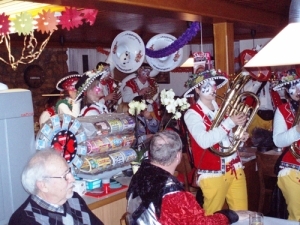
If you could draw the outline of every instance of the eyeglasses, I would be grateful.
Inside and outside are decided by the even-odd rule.
[[[71,173],[71,169],[69,166],[67,173],[66,171],[65,175],[61,176],[51,177],[43,177],[46,178],[62,178],[66,180],[67,181],[68,180],[67,175]]]

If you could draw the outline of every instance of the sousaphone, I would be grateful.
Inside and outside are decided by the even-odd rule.
[[[135,71],[140,67],[144,60],[145,56],[145,46],[143,41],[139,35],[131,31],[125,31],[117,35],[113,41],[111,48],[111,58],[113,63],[118,70],[124,73],[131,73]]]
[[[151,67],[155,70],[162,72],[167,72],[172,70],[179,66],[181,63],[183,55],[183,50],[181,47],[179,50],[170,55],[164,57],[158,58],[152,58],[148,56],[146,56],[146,60]],[[146,48],[156,51],[167,47],[177,40],[175,37],[169,34],[158,34],[151,38],[148,42],[146,46]]]

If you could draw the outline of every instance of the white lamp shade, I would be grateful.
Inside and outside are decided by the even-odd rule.
[[[180,67],[193,67],[194,65],[194,59],[191,55]]]
[[[246,63],[244,67],[259,67],[272,66],[295,65],[300,64],[300,23],[290,23],[278,34],[264,47],[252,58]]]

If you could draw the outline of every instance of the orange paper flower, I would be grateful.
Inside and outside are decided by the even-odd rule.
[[[37,23],[37,30],[42,32],[43,33],[49,33],[55,31],[53,30],[57,30],[57,26],[56,26],[58,23],[54,14],[54,12],[51,12],[49,8],[48,11],[42,10],[42,13],[38,13],[39,17],[40,18],[36,19]]]

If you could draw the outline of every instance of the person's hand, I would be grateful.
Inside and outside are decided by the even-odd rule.
[[[146,88],[142,88],[138,93],[139,96],[140,94],[140,96],[144,95],[148,92],[150,91],[150,87],[144,87]]]
[[[249,137],[249,133],[245,132],[242,134],[241,140],[242,142],[246,142],[247,141]]]
[[[240,126],[244,125],[247,120],[247,116],[243,113],[241,113],[234,115],[230,116],[231,120],[236,124],[234,125],[238,125]]]
[[[115,93],[111,93],[106,96],[105,97],[105,101],[115,100],[114,99]]]
[[[117,92],[119,93],[115,93],[114,96],[114,100],[117,101],[122,97],[122,96],[121,92]]]
[[[229,209],[225,209],[218,211],[213,214],[218,213],[225,215],[227,218],[230,224],[237,222],[239,220],[239,216],[235,211]]]

